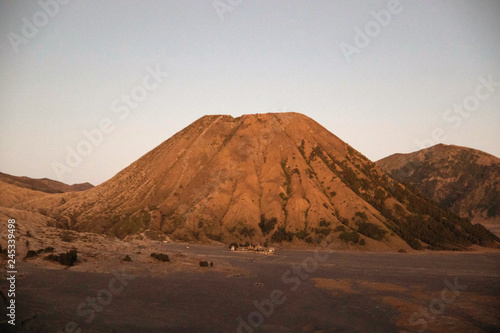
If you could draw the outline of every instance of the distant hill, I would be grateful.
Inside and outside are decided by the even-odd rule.
[[[379,167],[388,172],[396,179],[413,187],[425,196],[438,202],[442,205],[451,209],[462,217],[469,218],[474,222],[479,222],[486,225],[493,224],[500,224],[500,159],[484,152],[464,147],[441,144],[409,154],[395,154],[375,162]]]
[[[473,225],[452,212],[417,194],[389,176],[368,159],[313,120],[298,113],[249,114],[236,118],[225,115],[215,115],[202,117],[145,155],[103,184],[84,192],[40,197],[14,205],[14,209],[30,209],[51,217],[58,227],[114,235],[122,238],[144,232],[165,234],[182,241],[259,242],[271,242],[316,243],[324,240],[368,250],[401,249],[462,249],[474,244],[484,245],[495,244],[498,239],[480,225]]]
[[[0,181],[20,187],[36,191],[39,191],[47,193],[61,193],[68,192],[83,191],[94,187],[93,185],[87,182],[87,183],[68,185],[58,181],[52,180],[47,178],[39,179],[35,179],[27,177],[19,177],[6,174],[0,172]]]

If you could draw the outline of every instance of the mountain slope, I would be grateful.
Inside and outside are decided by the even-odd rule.
[[[26,203],[34,199],[46,196],[47,193],[39,191],[35,191],[31,190],[8,183],[0,180],[0,207],[4,207],[9,208],[14,206],[20,203]]]
[[[485,224],[500,224],[500,159],[496,157],[480,151],[463,147],[439,144],[430,148],[408,154],[395,154],[376,162],[379,167],[392,175],[395,179],[410,185],[429,198],[452,210],[464,218],[469,218],[474,222],[479,222]]]
[[[168,234],[183,240],[195,239],[225,241],[251,240],[257,242],[268,240],[278,242],[296,239],[313,243],[325,238],[330,242],[357,243],[360,236],[368,249],[408,248],[407,244],[416,249],[428,246],[432,248],[463,248],[473,244],[493,243],[496,238],[480,226],[474,226],[454,214],[419,196],[391,178],[358,152],[308,117],[294,113],[270,114],[246,115],[237,118],[217,115],[203,117],[158,146],[103,184],[84,192],[44,197],[13,207],[19,209],[42,209],[55,219],[60,227],[111,234],[121,237],[138,233],[146,229]]]
[[[69,185],[53,180],[47,178],[39,179],[35,179],[27,177],[20,177],[14,176],[0,172],[0,181],[14,185],[19,187],[41,192],[50,193],[58,193],[78,191],[83,191],[94,187],[93,185],[87,182],[87,183]]]

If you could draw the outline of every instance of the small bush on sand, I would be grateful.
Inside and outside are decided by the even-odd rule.
[[[24,258],[29,258],[34,257],[38,255],[37,251],[32,250],[28,250],[26,254],[26,257]]]
[[[69,266],[73,266],[74,263],[77,259],[77,250],[71,250],[67,252],[60,254],[60,257],[59,262],[64,265]]]
[[[208,267],[209,265],[210,264],[206,261],[200,261],[199,264],[200,267]]]
[[[150,257],[152,257],[160,261],[165,262],[170,262],[168,255],[160,253],[151,253]]]
[[[44,258],[47,260],[58,262],[63,265],[69,266],[73,266],[77,259],[77,249],[73,249],[69,251],[68,252],[59,254],[60,255],[51,254]]]

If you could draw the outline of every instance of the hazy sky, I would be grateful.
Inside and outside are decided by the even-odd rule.
[[[205,114],[228,114],[235,116],[251,113],[294,111],[310,116],[373,161],[397,152],[412,152],[424,147],[422,142],[454,144],[476,148],[500,157],[500,82],[500,53],[500,1],[404,1],[338,1],[266,1],[262,0],[176,1],[73,1],[55,6],[53,0],[41,0],[48,4],[45,10],[35,1],[0,1],[0,171],[20,176],[58,179],[70,184],[88,181],[96,185],[103,182],[171,136]],[[84,133],[102,125],[107,132],[90,144]],[[68,149],[86,153],[80,160],[67,162]],[[148,74],[158,67],[169,76],[155,79]],[[121,96],[134,93],[129,107]],[[55,165],[66,172],[54,172]]]

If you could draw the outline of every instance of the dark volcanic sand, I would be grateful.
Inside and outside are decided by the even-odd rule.
[[[89,325],[83,321],[89,317],[77,315],[77,307],[89,297],[96,297],[99,291],[107,287],[113,274],[92,273],[39,268],[25,263],[18,270],[24,275],[17,280],[17,332],[62,332],[67,322],[74,321],[85,332],[237,332],[239,316],[247,321],[250,313],[257,311],[253,301],[261,302],[269,298],[273,289],[281,290],[286,298],[283,304],[275,305],[273,313],[269,317],[263,316],[263,324],[251,330],[259,332],[418,332],[424,325],[414,321],[425,320],[426,332],[500,332],[500,253],[441,253],[395,254],[334,252],[314,270],[314,261],[307,259],[311,273],[301,272],[302,277],[288,282],[282,282],[282,275],[294,265],[298,265],[305,259],[314,257],[312,251],[279,250],[273,257],[249,253],[233,253],[224,247],[177,244],[164,244],[165,252],[181,250],[194,258],[202,255],[217,264],[220,259],[246,273],[234,274],[207,268],[185,272],[176,270],[162,277],[153,277],[146,272],[136,275],[119,295],[115,295]],[[457,279],[459,285],[467,287],[449,303],[441,302],[445,278],[452,283]],[[435,306],[437,315],[432,317],[416,316],[413,322],[409,322],[411,314],[423,308],[429,309],[430,304]],[[1,290],[6,291],[6,281],[4,277],[0,283]],[[121,264],[124,268],[134,266],[132,262]],[[290,272],[286,277],[292,279],[298,275]],[[6,325],[1,325],[0,332],[7,331]],[[170,265],[159,261],[156,265]],[[292,291],[298,280],[302,282]],[[453,293],[449,292],[444,296],[451,297]],[[251,332],[245,328],[240,332]]]

